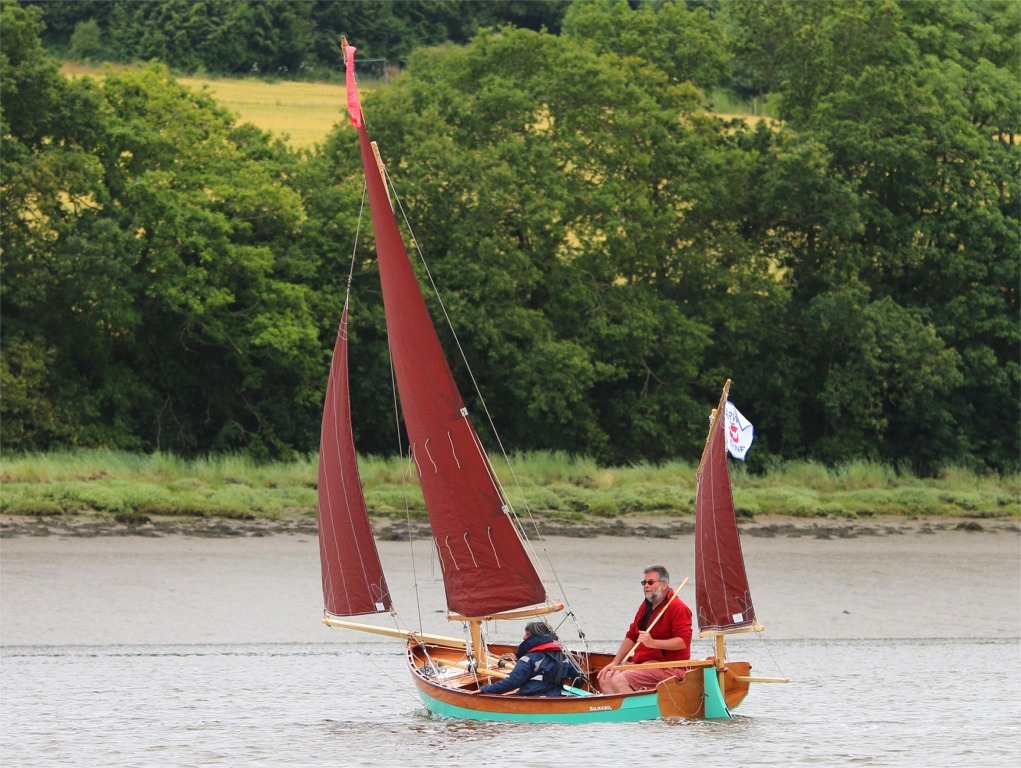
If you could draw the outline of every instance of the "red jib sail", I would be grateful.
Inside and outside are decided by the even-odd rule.
[[[755,625],[755,618],[736,520],[728,466],[724,431],[726,402],[730,384],[728,380],[712,422],[697,476],[695,552],[696,603],[698,622],[701,631],[734,631]]]
[[[328,383],[322,425],[318,479],[319,518],[318,524],[325,611],[336,616],[349,616],[390,611],[391,603],[366,511],[357,465],[351,425],[348,377],[347,306],[345,305],[335,347]]]
[[[484,451],[472,425],[443,352],[406,251],[362,116],[352,77],[349,81],[348,101],[359,136],[373,224],[390,346],[403,416],[429,517],[444,581],[448,610],[461,616],[478,617],[545,602],[545,590],[514,527]],[[348,48],[348,73],[353,72],[353,51]]]

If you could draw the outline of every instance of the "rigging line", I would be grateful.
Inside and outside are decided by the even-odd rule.
[[[415,554],[415,534],[412,523],[411,508],[408,492],[409,479],[411,475],[412,456],[410,444],[408,457],[405,462],[402,443],[398,440],[402,472],[401,484],[404,492],[405,518],[408,540],[409,550],[411,554],[412,568],[412,582],[415,593],[415,599],[419,623],[419,632],[424,633],[424,624],[419,587],[419,579],[417,571],[417,560]]]
[[[363,181],[363,188],[360,203],[359,214],[356,221],[356,230],[351,255],[346,285],[344,305],[344,318],[341,325],[341,331],[346,342],[349,337],[349,319],[347,315],[350,305],[354,271],[357,260],[357,254],[359,245],[362,220],[364,216],[367,198],[367,181]],[[348,495],[346,491],[348,480],[347,474],[342,470],[340,478],[345,497]],[[360,560],[363,578],[366,577],[364,561],[360,544],[356,549]],[[384,597],[390,598],[389,588],[384,595],[381,590],[377,589],[380,594],[373,596],[378,603]],[[341,580],[346,583],[346,576]],[[334,538],[338,532],[334,530]],[[357,468],[355,478],[357,482]]]
[[[468,539],[468,531],[465,531],[463,537],[467,548],[472,558],[473,562],[473,567],[478,568],[478,564],[473,551],[470,543]]]
[[[363,189],[358,218],[357,217],[356,230],[354,240],[354,245],[352,252],[347,283],[347,295],[350,295],[357,250],[360,239],[360,235],[361,225],[367,197],[367,180],[363,180]]]
[[[438,466],[432,456],[429,448],[429,444],[431,440],[431,436],[425,440],[424,448],[429,459],[433,466],[434,474],[438,474]]]
[[[779,663],[773,655],[769,645],[763,637],[761,631],[753,633],[757,636],[773,662],[774,665],[781,677],[787,677],[780,666]]]
[[[458,469],[461,469],[461,464],[457,456],[456,449],[452,437],[450,430],[447,431],[448,440],[450,443],[452,455],[454,459]]]
[[[412,521],[410,500],[408,490],[408,478],[410,474],[410,458],[406,466],[404,459],[402,444],[398,438],[402,471],[402,484],[405,508],[409,547],[411,558],[413,584],[415,592],[415,599],[419,625],[419,632],[424,633],[424,622],[419,587],[419,579],[417,569],[417,562],[415,554],[414,537],[412,527]]]
[[[570,618],[576,627],[579,625],[576,617],[570,610],[565,610],[564,618],[553,628],[555,637],[565,655],[571,659],[579,669],[584,670],[588,668],[588,662],[590,655],[589,647],[584,632],[579,630],[580,639],[584,648],[579,651],[573,651],[567,647],[566,642],[559,639],[559,635],[560,629]],[[583,656],[585,659],[584,667],[580,660]]]

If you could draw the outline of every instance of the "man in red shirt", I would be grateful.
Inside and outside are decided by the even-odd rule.
[[[612,662],[598,673],[599,689],[604,693],[621,693],[654,688],[658,682],[671,677],[684,678],[685,668],[675,667],[615,670],[637,645],[628,663],[636,665],[649,662],[659,662],[689,659],[692,628],[692,611],[669,586],[669,573],[663,565],[651,565],[645,568],[642,582],[645,598],[636,615]]]

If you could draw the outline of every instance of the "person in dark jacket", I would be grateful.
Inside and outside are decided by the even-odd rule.
[[[480,688],[478,692],[488,694],[501,694],[517,689],[517,694],[527,696],[559,696],[562,692],[562,685],[574,676],[574,666],[566,659],[553,631],[543,621],[534,621],[526,625],[523,640],[514,653],[517,659],[511,674],[506,678]]]

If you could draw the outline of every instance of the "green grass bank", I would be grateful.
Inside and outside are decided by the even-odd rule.
[[[90,522],[130,529],[171,521],[184,529],[238,520],[258,523],[266,529],[315,530],[317,456],[291,462],[259,463],[237,455],[190,459],[160,453],[149,455],[99,450],[5,456],[0,464],[0,521],[7,536],[18,531],[17,521],[33,520],[46,525]],[[737,515],[745,522],[777,517],[816,521],[858,521],[884,518],[999,520],[1016,524],[1021,514],[1021,476],[989,476],[950,467],[937,478],[918,478],[882,465],[860,462],[833,468],[810,462],[789,463],[763,475],[750,475],[739,462],[730,463]],[[589,459],[560,453],[529,453],[513,458],[513,472],[494,459],[494,464],[520,519],[545,531],[563,532],[575,527],[611,532],[614,526],[660,525],[682,530],[694,521],[695,467],[684,463],[604,468]],[[423,500],[413,472],[398,458],[362,457],[361,470],[366,502],[376,529],[399,537],[402,530],[418,534],[426,522]]]

